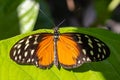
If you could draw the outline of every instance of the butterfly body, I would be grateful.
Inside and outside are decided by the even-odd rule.
[[[55,27],[54,32],[55,33],[39,33],[28,36],[20,40],[11,48],[10,55],[11,59],[15,61],[16,63],[21,64],[31,64],[41,68],[50,68],[53,64],[57,66],[58,67],[59,65],[63,67],[64,68],[74,68],[78,67],[84,63],[89,62],[97,61],[101,61],[107,58],[110,54],[109,47],[108,49],[107,45],[100,40],[92,36],[86,34],[78,33],[64,33],[60,34],[57,27],[56,29]]]

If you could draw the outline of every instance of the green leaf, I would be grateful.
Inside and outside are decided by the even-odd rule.
[[[97,1],[99,0],[94,0],[94,5],[96,12],[96,16],[97,16],[96,20],[96,24],[104,24],[106,20],[110,18],[111,17],[111,13],[108,9],[108,6],[111,0],[101,0]]]
[[[37,17],[39,9],[39,3],[34,0],[26,0],[21,4],[20,4],[17,10],[18,11],[18,15],[20,22],[19,22],[21,26],[20,28],[20,32],[23,33],[32,31],[34,27]]]
[[[34,26],[38,12],[39,8],[39,6],[36,0],[13,0],[12,2],[9,0],[0,0],[0,40],[3,39],[13,36],[14,36],[21,33],[27,32],[32,30]]]
[[[110,57],[103,61],[99,62],[86,63],[79,67],[79,68],[68,70],[62,68],[58,69],[57,67],[53,66],[49,69],[45,69],[45,70],[38,68],[33,65],[21,65],[17,64],[12,60],[11,60],[9,56],[11,47],[20,39],[28,35],[36,33],[51,32],[53,32],[53,30],[47,29],[38,30],[33,32],[16,36],[5,40],[1,40],[0,43],[0,80],[44,80],[42,79],[47,80],[120,80],[120,68],[119,70],[120,64],[120,48],[119,50],[120,42],[120,35],[112,33],[112,32],[106,30],[94,28],[87,29],[85,28],[77,28],[70,27],[66,28],[61,28],[60,31],[61,33],[68,32],[77,32],[88,34],[96,37],[100,39],[107,44],[110,49],[111,52]]]
[[[109,5],[108,9],[111,11],[113,11],[118,5],[119,7],[120,1],[120,0],[112,0],[110,4]]]

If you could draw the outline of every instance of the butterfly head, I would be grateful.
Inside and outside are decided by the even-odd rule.
[[[57,38],[58,40],[59,34],[59,29],[60,28],[56,27],[54,29],[54,38]]]
[[[63,21],[54,28],[54,38],[58,38],[59,36],[59,29],[60,25],[64,23],[65,22],[65,18]]]

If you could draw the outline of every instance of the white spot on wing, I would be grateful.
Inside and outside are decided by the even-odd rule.
[[[14,50],[13,55],[14,57],[16,54],[16,50]]]
[[[86,60],[83,56],[83,61],[85,61]]]
[[[17,53],[18,54],[20,54],[21,50],[20,48]]]
[[[29,63],[31,59],[29,58],[27,61],[27,63]]]
[[[34,62],[34,58],[32,58],[32,62]]]
[[[82,44],[83,42],[79,39],[78,43]]]
[[[24,50],[26,50],[29,45],[30,44],[26,44],[26,47],[25,45]]]
[[[103,49],[103,52],[106,56],[106,52],[105,49]]]
[[[84,36],[89,39],[89,36],[87,35]]]
[[[25,44],[29,44],[29,40],[28,38]]]
[[[104,57],[106,56],[102,55],[102,59],[106,58]]]
[[[87,61],[91,61],[89,57],[87,57],[86,61],[87,59]]]
[[[38,62],[36,61],[35,60],[35,65],[38,66]]]
[[[88,37],[88,42],[91,43],[92,43],[91,39],[89,38]]]
[[[31,54],[32,56],[35,50],[31,50]]]
[[[97,57],[100,58],[100,54],[97,54]]]
[[[18,44],[14,45],[14,48],[18,47],[17,46],[17,45]]]
[[[83,41],[79,40],[78,43],[82,44],[82,42]]]
[[[28,37],[29,39],[33,37],[31,36]]]
[[[17,46],[18,50],[21,46],[21,44],[18,44]]]
[[[87,44],[92,48],[93,48],[93,45],[90,43]]]
[[[17,61],[17,56],[15,56],[15,61]]]
[[[36,35],[35,40],[33,44],[38,44],[37,40],[39,35]]]
[[[22,57],[21,56],[20,54],[19,57],[20,61]]]
[[[100,47],[103,46],[99,43],[96,44]]]
[[[98,51],[101,52],[101,50],[102,49],[98,48]]]
[[[90,54],[93,56],[94,55],[93,51],[91,49]]]
[[[28,54],[28,53],[27,50],[24,54],[25,58]]]
[[[36,42],[35,40],[33,44],[38,44],[37,40]]]
[[[101,45],[104,46],[106,45],[102,43]]]
[[[81,38],[79,34],[76,34],[76,36],[77,36],[79,40],[78,39],[78,43],[82,44]]]
[[[36,35],[35,40],[37,41],[39,35]]]
[[[18,42],[20,43],[24,42],[24,40],[23,38],[21,41]]]
[[[79,65],[81,61],[79,59],[78,63]]]
[[[84,49],[82,49],[83,54],[86,55],[86,50]]]
[[[38,35],[34,35],[38,38],[40,36]]]
[[[23,64],[25,62],[25,58],[23,58],[22,61]]]
[[[93,39],[97,42],[99,42],[99,40],[97,39]]]

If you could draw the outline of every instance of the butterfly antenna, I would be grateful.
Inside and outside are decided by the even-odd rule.
[[[58,29],[60,25],[64,23],[66,19],[65,19],[56,26],[54,27]]]
[[[65,22],[65,18],[63,21],[56,26],[54,28],[54,33],[58,32],[59,28],[59,26]]]
[[[64,20],[61,21],[63,22],[61,22],[56,26],[52,20],[48,17],[44,11],[40,9],[40,12],[49,20],[51,24],[55,26],[54,28],[56,31],[60,28],[58,27],[65,22],[65,18]]]
[[[55,26],[55,25],[52,20],[47,16],[49,15],[45,15],[47,14],[42,10],[40,8],[40,12],[49,20],[51,24]]]

